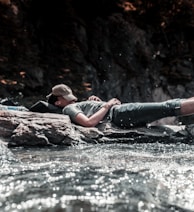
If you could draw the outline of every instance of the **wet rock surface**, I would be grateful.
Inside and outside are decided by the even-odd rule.
[[[97,127],[91,128],[82,127],[71,123],[69,117],[64,115],[47,113],[39,113],[15,111],[0,111],[0,121],[1,125],[0,130],[1,138],[9,147],[16,146],[39,146],[62,145],[75,145],[81,143],[115,143],[151,143],[155,142],[170,143],[184,142],[183,143],[193,144],[194,134],[193,125],[183,126],[175,126],[169,125],[144,127],[140,128],[125,129],[121,129],[108,123],[103,123]]]

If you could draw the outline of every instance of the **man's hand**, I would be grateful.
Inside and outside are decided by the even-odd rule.
[[[94,95],[91,96],[87,99],[91,101],[93,100],[94,101],[102,101],[100,98]]]
[[[117,98],[113,98],[107,102],[104,106],[105,108],[109,109],[113,106],[116,105],[120,105],[121,104],[120,100],[117,99]]]

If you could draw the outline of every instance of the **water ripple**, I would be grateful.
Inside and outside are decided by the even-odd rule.
[[[117,212],[130,211],[194,211],[194,176],[193,153],[194,147],[184,144],[165,144],[153,143],[151,144],[129,144],[83,145],[71,147],[65,147],[35,148],[31,149],[23,148],[16,148],[12,149],[12,157],[20,163],[11,162],[1,168],[0,175],[1,179],[0,186],[0,210],[3,211],[104,211],[113,211]]]

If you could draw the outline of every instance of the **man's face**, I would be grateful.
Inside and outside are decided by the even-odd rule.
[[[64,107],[70,104],[72,104],[76,102],[76,100],[69,101],[65,99],[62,97],[58,97],[58,99],[56,103],[56,105],[60,107]]]

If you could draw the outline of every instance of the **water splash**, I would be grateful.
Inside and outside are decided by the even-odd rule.
[[[184,144],[167,144],[152,143],[148,144],[131,144],[82,145],[71,147],[65,147],[35,148],[31,149],[23,148],[19,148],[11,149],[13,158],[17,158],[21,163],[9,162],[9,171],[6,172],[6,167],[2,167],[0,187],[1,192],[0,197],[0,210],[5,211],[111,211],[119,212],[128,211],[190,211],[194,210],[193,185],[194,176],[193,153],[194,147]]]

